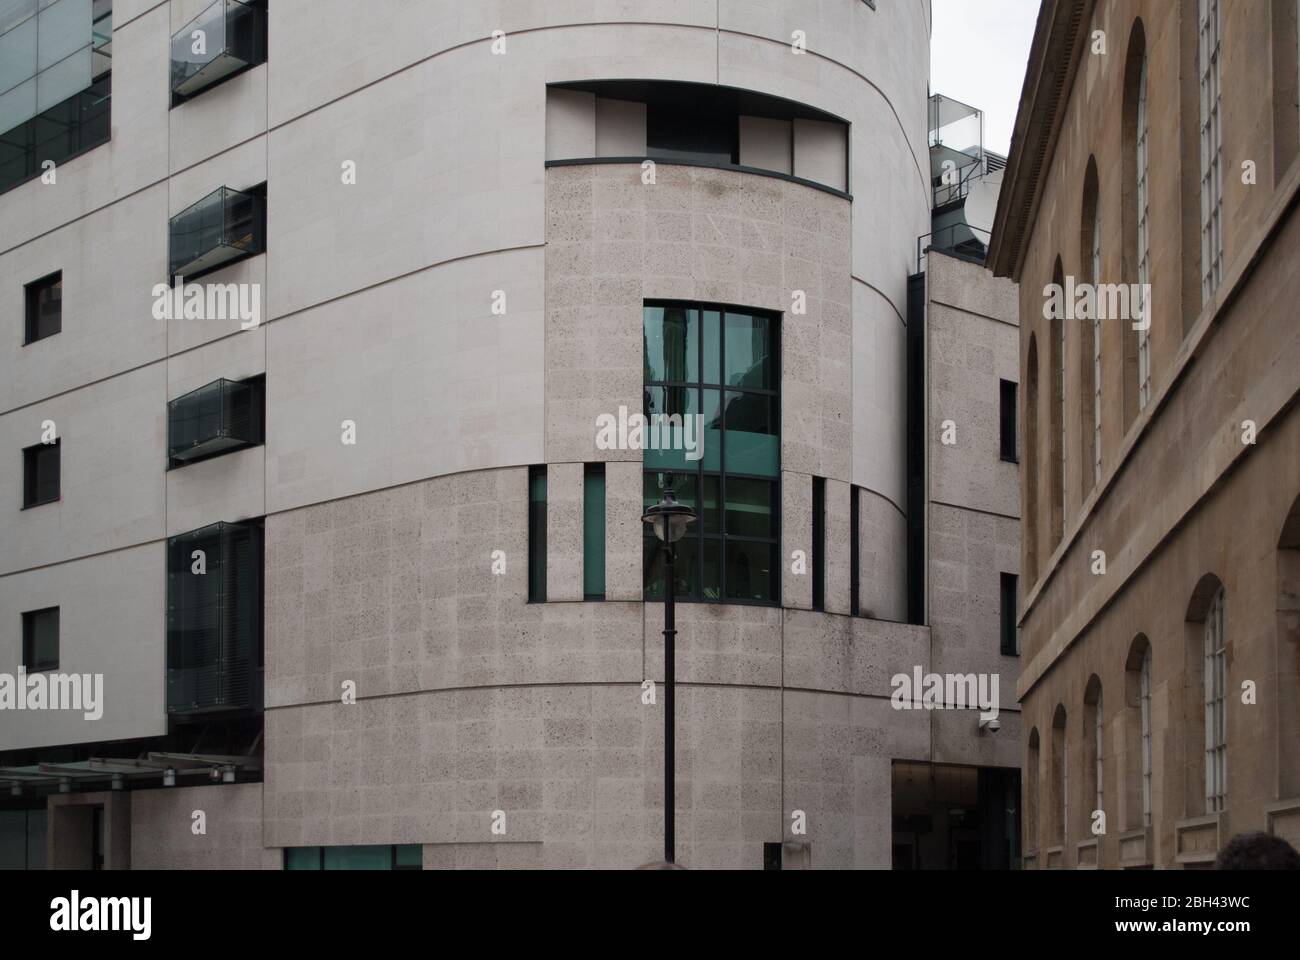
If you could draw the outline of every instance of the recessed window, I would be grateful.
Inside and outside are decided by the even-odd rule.
[[[61,332],[62,306],[62,284],[60,271],[25,286],[25,344],[29,344]]]
[[[168,442],[169,470],[232,451],[264,443],[264,378],[257,377],[246,381],[219,380],[170,401],[168,405]]]
[[[60,500],[60,455],[61,441],[57,439],[51,443],[42,443],[23,449],[24,471],[24,494],[23,507],[28,508]]]
[[[529,467],[528,484],[528,556],[529,602],[545,602],[547,574],[546,568],[547,498],[547,469],[545,464]]]
[[[59,619],[60,611],[57,606],[22,613],[22,663],[28,673],[58,669],[59,662]]]
[[[284,849],[284,870],[422,870],[422,847],[419,843],[398,845],[303,847]]]
[[[605,599],[605,544],[606,472],[604,463],[586,464],[584,474],[583,573],[584,577],[584,599],[591,601]]]
[[[167,712],[174,716],[208,715],[261,708],[261,690],[263,615],[263,532],[260,521],[237,523],[217,523],[168,540],[167,551]]]
[[[657,503],[670,483],[677,499],[696,511],[697,519],[677,546],[675,573],[677,597],[711,602],[778,603],[779,472],[778,317],[745,309],[690,303],[647,303],[644,309],[644,411],[652,440],[645,451],[644,507]],[[656,538],[647,531],[644,547],[646,597],[662,598],[665,585],[664,555]]]
[[[1017,384],[1004,380],[1000,380],[1000,456],[1003,461],[1014,463],[1018,461],[1017,436],[1017,413],[1018,407]]]
[[[855,617],[862,616],[860,588],[861,565],[860,542],[860,487],[852,486],[850,492],[850,614]]]
[[[811,570],[813,580],[812,587],[812,608],[816,611],[823,611],[825,607],[824,589],[825,585],[825,478],[814,477],[812,483],[812,545]]]
[[[1006,656],[1018,656],[1019,650],[1017,624],[1018,576],[1010,573],[1000,573],[1000,607],[1001,633],[1000,653]]]

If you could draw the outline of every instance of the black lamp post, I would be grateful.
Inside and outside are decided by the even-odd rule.
[[[674,575],[675,543],[683,537],[689,524],[695,520],[694,510],[677,501],[672,490],[673,480],[672,474],[667,474],[664,493],[660,502],[650,507],[642,517],[643,521],[652,524],[656,537],[664,544],[665,558],[665,605],[664,628],[665,708],[664,780],[665,784],[664,807],[665,822],[664,833],[664,860],[669,863],[675,863],[674,840],[675,798],[675,680],[675,586]]]

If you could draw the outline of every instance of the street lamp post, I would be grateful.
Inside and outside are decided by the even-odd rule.
[[[664,858],[667,863],[675,863],[675,679],[675,586],[674,575],[675,545],[685,533],[688,525],[696,518],[691,508],[677,501],[673,492],[673,474],[666,475],[662,500],[648,509],[641,519],[652,525],[657,539],[664,544],[665,560],[664,667],[665,671],[664,814]]]

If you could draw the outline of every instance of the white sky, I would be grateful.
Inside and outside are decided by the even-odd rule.
[[[1004,154],[1008,153],[1031,41],[1039,7],[1039,0],[932,0],[933,20],[931,55],[931,91],[962,101],[984,111],[985,148]]]

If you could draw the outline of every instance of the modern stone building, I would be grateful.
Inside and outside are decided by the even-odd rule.
[[[1207,867],[1230,837],[1244,831],[1266,830],[1300,844],[1300,412],[1295,403],[1300,382],[1300,249],[1296,3],[1292,0],[1102,0],[1046,0],[1039,17],[989,257],[994,273],[1019,281],[1024,440],[1021,629],[1027,867]],[[1046,295],[1053,285],[1137,285],[1135,297],[1108,291],[1101,309]]]
[[[102,711],[0,710],[0,854],[6,867],[631,867],[659,856],[663,825],[662,562],[639,517],[668,483],[700,515],[678,553],[677,858],[691,868],[1004,866],[1015,857],[1018,732],[1015,643],[999,604],[1019,568],[1013,433],[1015,289],[971,261],[931,251],[923,279],[916,260],[933,204],[927,137],[929,3],[503,0],[43,1],[0,2],[0,43],[33,55],[0,96],[35,96],[26,113],[4,100],[0,288],[10,328],[0,359],[0,673],[103,675]],[[917,670],[1001,677],[1000,733],[970,710],[893,710],[891,678]],[[692,416],[703,455],[603,441],[599,426],[644,413]],[[50,108],[42,77],[63,63],[82,85]]]

